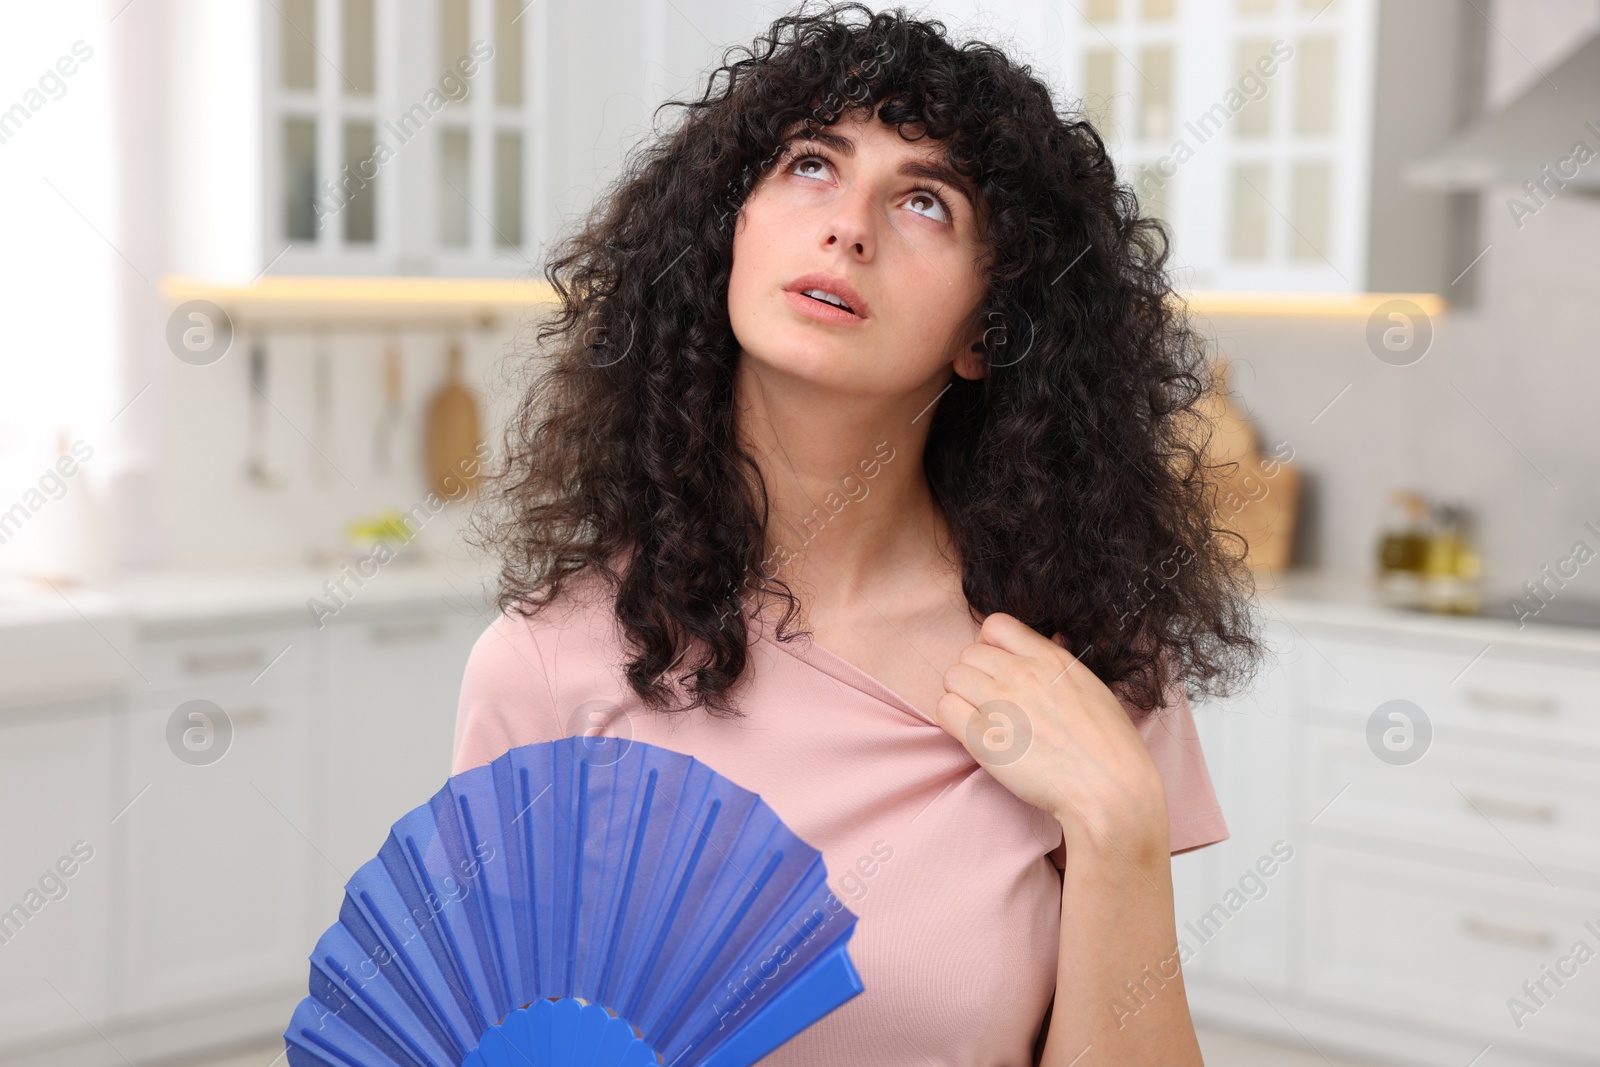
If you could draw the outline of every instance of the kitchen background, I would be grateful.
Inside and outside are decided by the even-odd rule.
[[[30,1064],[273,1062],[316,935],[334,919],[343,879],[446,774],[461,664],[487,621],[493,573],[461,543],[465,480],[438,480],[496,433],[537,359],[528,333],[544,299],[540,254],[595,199],[632,147],[675,116],[657,104],[694,93],[725,47],[751,41],[784,7],[703,0],[87,0],[6,6],[0,48],[0,179],[8,337],[0,380],[0,794],[13,814],[1,831],[0,1062]],[[1583,0],[1013,0],[926,5],[955,31],[1012,48],[1096,119],[1147,209],[1171,224],[1178,277],[1228,373],[1220,448],[1260,473],[1234,486],[1280,660],[1251,693],[1196,709],[1231,839],[1174,861],[1191,999],[1210,1063],[1600,1064],[1600,839],[1600,596],[1588,563],[1600,546],[1600,447],[1590,410],[1600,388],[1591,306],[1600,289],[1600,3]],[[182,740],[196,706],[217,732],[198,748]],[[1294,854],[1269,877],[1249,874],[1276,843]]]

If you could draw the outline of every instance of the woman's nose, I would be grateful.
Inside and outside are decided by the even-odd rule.
[[[847,253],[862,258],[870,258],[875,248],[876,210],[870,198],[864,191],[849,186],[836,202],[835,210],[828,220],[824,230],[826,247],[830,249],[842,247]]]

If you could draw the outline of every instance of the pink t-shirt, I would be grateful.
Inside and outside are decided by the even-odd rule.
[[[760,1061],[761,1067],[869,1063],[877,1067],[1029,1067],[1036,1035],[1054,991],[1058,948],[1063,833],[1048,815],[1015,797],[934,721],[859,668],[802,636],[794,645],[776,641],[767,612],[755,619],[740,721],[715,720],[702,709],[668,715],[652,712],[629,690],[622,673],[627,656],[603,581],[585,575],[535,618],[501,614],[478,639],[466,665],[455,732],[454,772],[486,763],[509,748],[589,732],[628,736],[692,756],[763,798],[793,831],[823,854],[831,890],[860,918],[848,948],[865,990]],[[1176,700],[1138,726],[1165,781],[1173,852],[1224,840],[1228,834],[1203,757],[1186,696],[1179,685]]]

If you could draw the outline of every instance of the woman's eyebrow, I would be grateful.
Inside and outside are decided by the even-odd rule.
[[[896,170],[900,175],[938,181],[953,187],[966,199],[970,208],[975,200],[966,179],[947,164],[939,161],[923,159],[909,159],[902,162]],[[812,141],[833,149],[846,158],[853,157],[856,142],[851,138],[824,130],[807,131],[801,130],[789,140]]]
[[[968,202],[970,207],[974,199],[965,179],[949,166],[941,162],[921,160],[907,160],[896,169],[902,176],[919,177],[944,183],[957,190]]]

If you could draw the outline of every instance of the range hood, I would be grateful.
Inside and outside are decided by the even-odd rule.
[[[1600,196],[1600,34],[1596,34],[1572,52],[1564,62],[1534,82],[1529,90],[1499,111],[1482,117],[1427,158],[1408,165],[1403,172],[1407,184],[1419,188],[1452,191],[1480,190],[1492,186],[1520,186],[1532,179],[1557,187],[1543,169],[1547,166],[1570,189]]]

